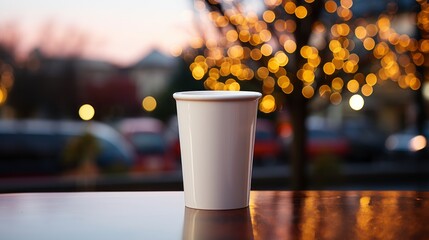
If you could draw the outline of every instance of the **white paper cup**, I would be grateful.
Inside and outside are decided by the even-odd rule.
[[[243,208],[248,206],[249,202],[255,133],[258,100],[261,96],[259,92],[237,91],[191,91],[174,93],[173,96],[176,100],[181,154],[185,201],[187,207],[198,209],[221,210]]]

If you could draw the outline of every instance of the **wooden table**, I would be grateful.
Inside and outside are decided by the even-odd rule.
[[[184,208],[183,192],[91,192],[57,193],[25,193],[0,195],[0,239],[140,239],[268,239],[429,239],[429,192],[395,191],[303,191],[299,192],[285,191],[251,191],[250,208],[226,211],[207,211]]]

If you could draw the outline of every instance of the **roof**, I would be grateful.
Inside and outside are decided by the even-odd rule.
[[[175,60],[173,57],[165,55],[158,50],[156,48],[133,66],[133,68],[144,68],[163,67],[170,67],[174,64]]]

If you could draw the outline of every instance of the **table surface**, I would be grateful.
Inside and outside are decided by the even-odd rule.
[[[183,192],[84,192],[62,193],[32,193],[0,194],[0,239],[384,239],[429,239],[429,192],[398,191],[252,191],[248,208],[225,211],[213,211],[197,210],[184,207],[184,199]]]

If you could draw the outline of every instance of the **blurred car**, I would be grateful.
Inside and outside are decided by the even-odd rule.
[[[177,167],[176,161],[170,152],[167,140],[164,133],[165,129],[163,122],[154,118],[143,117],[139,118],[130,118],[124,119],[118,123],[118,129],[134,148],[136,156],[136,159],[133,168],[133,172],[151,172],[175,170]]]
[[[347,138],[341,135],[338,131],[327,129],[308,129],[308,144],[307,149],[310,159],[316,159],[323,156],[333,156],[338,157],[342,159],[346,158],[350,153],[351,147],[350,149],[350,144]]]
[[[420,132],[419,134],[416,127],[409,128],[399,132],[389,135],[386,139],[385,143],[386,153],[388,157],[393,160],[403,160],[412,159],[420,157],[427,157],[428,155],[427,140],[425,136],[428,136],[429,132],[428,126],[426,124],[423,134],[422,136]]]
[[[332,129],[321,127],[309,127],[307,130],[307,144],[306,149],[309,159],[316,160],[322,157],[336,157],[340,159],[345,159],[350,155],[351,151],[351,146],[349,140],[338,131]],[[293,133],[282,136],[282,145],[286,152],[285,154],[289,154],[292,150]]]
[[[180,164],[181,163],[180,158],[181,160],[180,143],[179,138],[178,121],[177,116],[172,116],[174,117],[171,117],[167,124],[165,131],[165,135],[166,137],[169,150],[168,150],[171,155],[172,155],[176,162],[176,163]]]
[[[350,121],[345,121],[342,127],[342,133],[348,140],[350,144],[351,151],[348,160],[359,162],[370,162],[379,159],[385,153],[384,148],[384,144],[386,137],[384,133],[378,129],[371,123],[364,120],[348,120]]]
[[[85,160],[84,158],[93,157],[97,168],[101,171],[126,171],[129,167],[133,165],[133,155],[130,147],[119,133],[111,127],[105,124],[93,121],[89,122],[60,120],[61,121],[49,120],[0,120],[0,177],[42,176],[56,175],[61,174]],[[85,141],[90,141],[91,145],[87,145]],[[92,152],[90,156],[86,153]]]
[[[274,163],[279,160],[280,155],[281,151],[281,147],[280,140],[277,135],[275,126],[270,120],[264,119],[258,119],[256,126],[255,138],[254,151],[254,164],[270,164]]]

